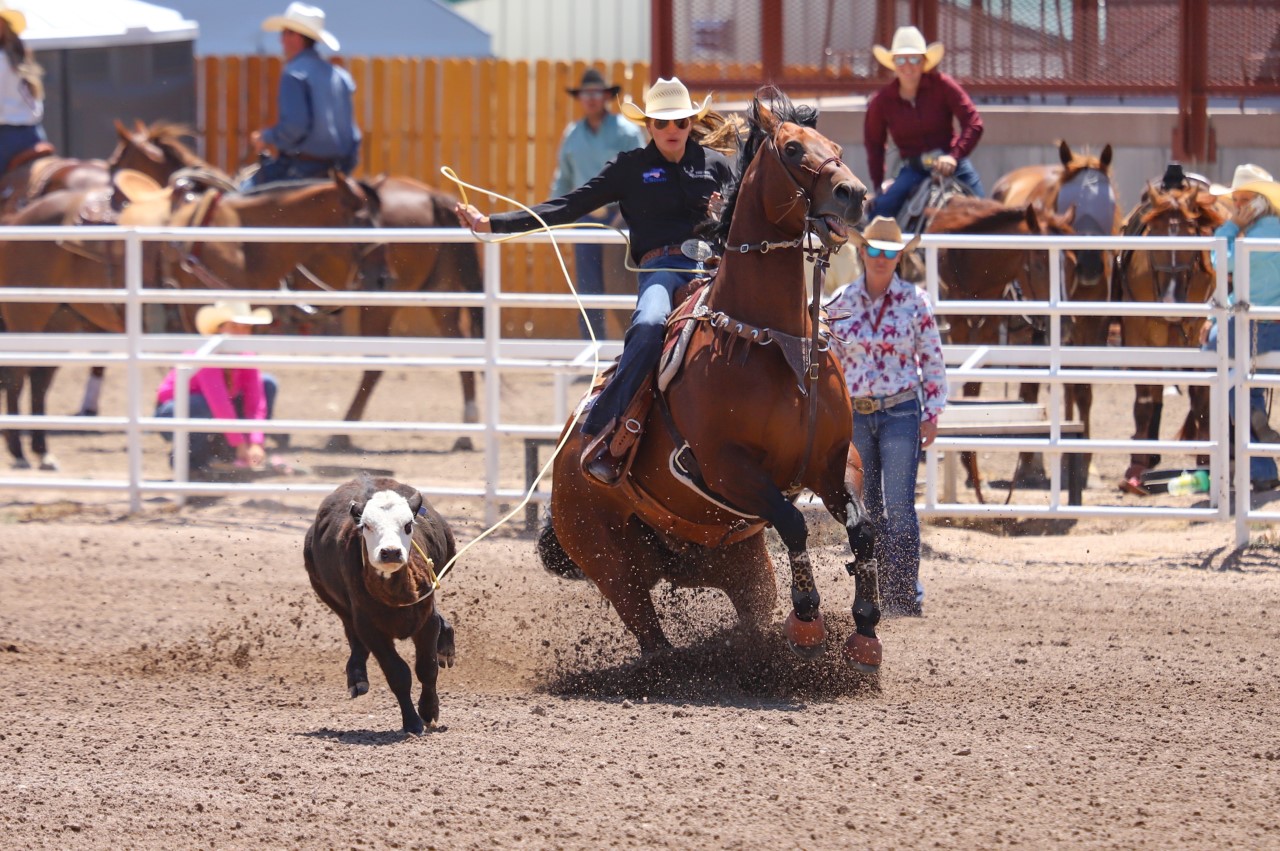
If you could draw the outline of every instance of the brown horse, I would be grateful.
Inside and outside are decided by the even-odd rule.
[[[1091,236],[1108,236],[1120,233],[1121,212],[1111,175],[1112,148],[1108,143],[1098,156],[1074,153],[1065,141],[1059,141],[1060,165],[1035,165],[1014,170],[1000,178],[993,190],[993,198],[1011,205],[1036,203],[1061,215],[1070,213],[1073,231],[1077,234]],[[1065,299],[1094,302],[1110,300],[1112,273],[1115,251],[1076,250],[1064,255],[1062,279]],[[1063,322],[1063,340],[1067,345],[1105,346],[1109,322],[1105,316],[1079,316]],[[1085,438],[1089,438],[1092,401],[1092,385],[1064,385],[1066,417],[1070,419],[1078,408]],[[1043,462],[1037,453],[1033,462],[1020,464],[1018,479],[1044,479]],[[1025,401],[1038,400],[1039,385],[1031,385],[1021,394]]]
[[[860,220],[865,189],[840,160],[840,147],[798,122],[812,119],[778,95],[772,110],[756,99],[750,110],[748,139],[739,158],[741,179],[725,210],[726,249],[703,311],[696,313],[690,346],[680,371],[645,415],[644,435],[619,486],[607,487],[585,477],[580,461],[586,439],[570,420],[566,444],[554,463],[551,518],[538,543],[544,566],[563,575],[586,574],[613,605],[647,658],[669,648],[650,593],[661,579],[683,586],[710,586],[725,590],[746,628],[760,630],[771,616],[775,598],[773,570],[762,532],[766,523],[775,526],[789,552],[793,609],[783,628],[790,645],[801,655],[812,656],[824,650],[826,635],[809,559],[805,519],[791,501],[802,488],[810,488],[845,528],[856,560],[849,570],[858,578],[854,606],[856,631],[845,648],[846,659],[864,670],[877,670],[881,650],[873,628],[879,617],[871,525],[861,501],[861,465],[851,447],[851,405],[840,368],[833,357],[816,344],[817,299],[809,307],[800,245],[807,229],[813,229],[828,249],[845,241],[848,226]]]
[[[1121,252],[1115,263],[1115,293],[1119,301],[1177,304],[1203,304],[1211,298],[1215,287],[1215,274],[1207,251],[1134,249]],[[1142,202],[1124,219],[1124,235],[1175,236],[1209,236],[1229,217],[1226,209],[1211,195],[1195,185],[1165,191],[1151,183]],[[1200,318],[1134,317],[1122,318],[1123,342],[1126,346],[1161,347],[1194,347],[1199,345]],[[1159,385],[1139,385],[1135,387],[1134,419],[1136,440],[1158,440],[1163,406],[1163,387]],[[1209,389],[1199,385],[1189,387],[1190,408],[1176,439],[1196,440],[1208,438]],[[1140,474],[1158,465],[1161,456],[1148,453],[1134,453],[1120,488],[1144,494]]]
[[[182,140],[193,135],[191,129],[183,125],[165,121],[155,122],[148,126],[137,120],[132,131],[117,119],[114,123],[118,138],[116,147],[106,163],[113,173],[121,169],[131,169],[147,175],[161,185],[167,184],[173,175],[182,170],[197,170],[220,176],[230,181],[229,177],[197,155]]]
[[[473,244],[447,243],[390,243],[382,247],[388,275],[381,289],[394,292],[482,292],[483,284],[480,247]],[[389,228],[452,228],[461,226],[454,208],[458,200],[454,196],[407,177],[382,175],[371,182],[381,201],[381,226]],[[430,309],[439,331],[448,336],[476,337],[483,333],[483,311],[479,308],[439,307]],[[358,308],[356,333],[362,336],[389,336],[396,316],[405,308],[363,306]],[[344,419],[348,421],[360,421],[382,372],[365,371]],[[460,372],[464,401],[463,422],[479,422],[474,372]],[[334,272],[321,262],[308,258],[305,264],[322,280],[330,280]],[[335,435],[327,442],[330,448],[344,450],[352,448],[349,435]],[[470,437],[463,435],[455,441],[454,450],[473,449]]]
[[[1044,301],[1048,298],[1050,275],[1046,250],[945,248],[939,250],[939,276],[946,286],[948,300],[995,301]],[[957,197],[933,216],[928,233],[957,234],[1062,236],[1072,233],[1070,214],[1062,216],[1044,210],[1034,203],[1012,208],[994,200]],[[1016,316],[998,319],[986,316],[954,315],[949,318],[949,342],[956,344],[998,344],[1015,338],[1027,343],[1044,344],[1046,321],[1043,316]],[[974,453],[961,453],[979,502],[984,502]],[[979,394],[980,382],[966,382],[963,395],[972,396]],[[1036,385],[1023,385],[1023,393],[1027,393]]]
[[[288,224],[297,227],[339,227],[370,226],[376,221],[377,197],[349,178],[339,176],[329,182],[270,186],[250,195],[224,196],[216,190],[193,194],[170,190],[127,205],[109,190],[63,191],[46,195],[16,214],[14,225],[72,225],[86,222],[141,226],[189,226],[264,227]],[[302,258],[320,248],[344,257],[354,271],[364,259],[348,245],[327,246],[223,243],[174,245],[151,242],[144,245],[143,274],[145,286],[172,285],[191,288],[274,289]],[[120,288],[124,280],[123,243],[75,241],[72,230],[64,241],[0,242],[0,286]],[[124,333],[122,311],[115,305],[60,302],[51,292],[49,303],[0,303],[0,321],[13,333],[38,333],[48,330],[56,314],[65,307],[83,322],[86,330]],[[29,369],[10,366],[5,384],[20,389]],[[32,412],[44,411],[43,393],[31,398]],[[184,312],[190,328],[194,305]],[[42,376],[38,384],[47,391],[48,383]]]
[[[107,186],[110,182],[110,174],[107,164],[100,160],[85,160],[57,156],[51,147],[38,147],[27,154],[41,153],[30,157],[19,154],[15,162],[0,178],[0,224],[12,224],[11,219],[22,210],[39,198],[49,193],[66,190],[84,191]]]

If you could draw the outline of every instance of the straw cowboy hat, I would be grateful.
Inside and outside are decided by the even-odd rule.
[[[265,325],[270,323],[273,317],[271,311],[264,307],[253,309],[248,302],[240,301],[224,301],[201,307],[195,317],[196,328],[201,335],[210,336],[217,333],[222,324],[229,321],[240,325]]]
[[[920,236],[914,236],[910,241],[905,241],[896,219],[877,215],[861,233],[852,230],[850,235],[865,246],[887,250],[899,251],[905,253],[911,250],[920,240]]]
[[[1217,196],[1228,195],[1237,190],[1257,191],[1255,190],[1247,190],[1247,184],[1259,182],[1270,182],[1274,179],[1271,174],[1261,167],[1254,164],[1247,163],[1237,166],[1230,187],[1215,183],[1210,186],[1210,193]]]
[[[700,104],[695,105],[692,101],[687,88],[678,78],[667,79],[659,78],[645,94],[643,110],[630,101],[626,101],[621,104],[621,112],[634,123],[644,125],[647,119],[657,119],[676,120],[688,117],[702,118],[710,109],[711,97],[710,93]]]
[[[894,57],[898,55],[924,55],[923,71],[927,72],[935,68],[944,56],[944,47],[939,41],[927,45],[923,35],[917,27],[906,26],[897,28],[889,50],[879,45],[873,46],[873,54],[882,65],[891,70],[895,70]]]
[[[0,1],[0,18],[6,22],[10,30],[16,35],[20,35],[26,28],[26,19],[23,12],[10,6],[7,2]]]
[[[569,94],[575,97],[584,92],[603,92],[605,96],[611,98],[617,96],[621,90],[621,85],[606,86],[604,78],[599,71],[594,68],[587,68],[584,72],[580,85],[575,88],[571,87],[566,89]]]
[[[320,8],[299,2],[291,2],[284,14],[270,17],[263,22],[262,29],[268,32],[279,32],[287,29],[320,42],[333,51],[339,51],[339,40],[325,29],[325,12]]]

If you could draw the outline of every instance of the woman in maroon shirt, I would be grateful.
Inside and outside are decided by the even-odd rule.
[[[970,98],[954,79],[935,70],[944,53],[941,43],[927,44],[917,27],[901,27],[896,31],[890,50],[878,45],[872,49],[878,61],[895,72],[895,79],[871,97],[867,110],[864,135],[871,187],[878,193],[866,212],[868,220],[876,216],[894,217],[918,185],[934,171],[943,176],[953,176],[980,197],[985,194],[978,174],[968,159],[983,133],[982,119]],[[885,177],[885,150],[888,135],[897,147],[903,164],[890,186],[879,192]]]

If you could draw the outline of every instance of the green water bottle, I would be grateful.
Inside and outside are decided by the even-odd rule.
[[[1181,496],[1209,492],[1209,473],[1204,470],[1196,470],[1191,472],[1186,472],[1171,480],[1167,486],[1168,492],[1173,495]]]

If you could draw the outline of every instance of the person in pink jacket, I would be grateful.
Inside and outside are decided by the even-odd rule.
[[[190,417],[267,420],[271,417],[277,388],[275,379],[252,368],[229,368],[205,367],[195,372],[190,381]],[[240,465],[257,469],[265,463],[264,434],[260,431],[249,432],[204,433],[192,432],[189,436],[189,468],[193,474],[207,473],[211,461],[233,459]],[[246,302],[220,302],[200,308],[195,319],[197,330],[204,336],[251,334],[253,326],[269,324],[272,320],[272,313],[266,308],[253,309]],[[176,370],[171,370],[162,381],[157,394],[156,417],[174,417]]]

